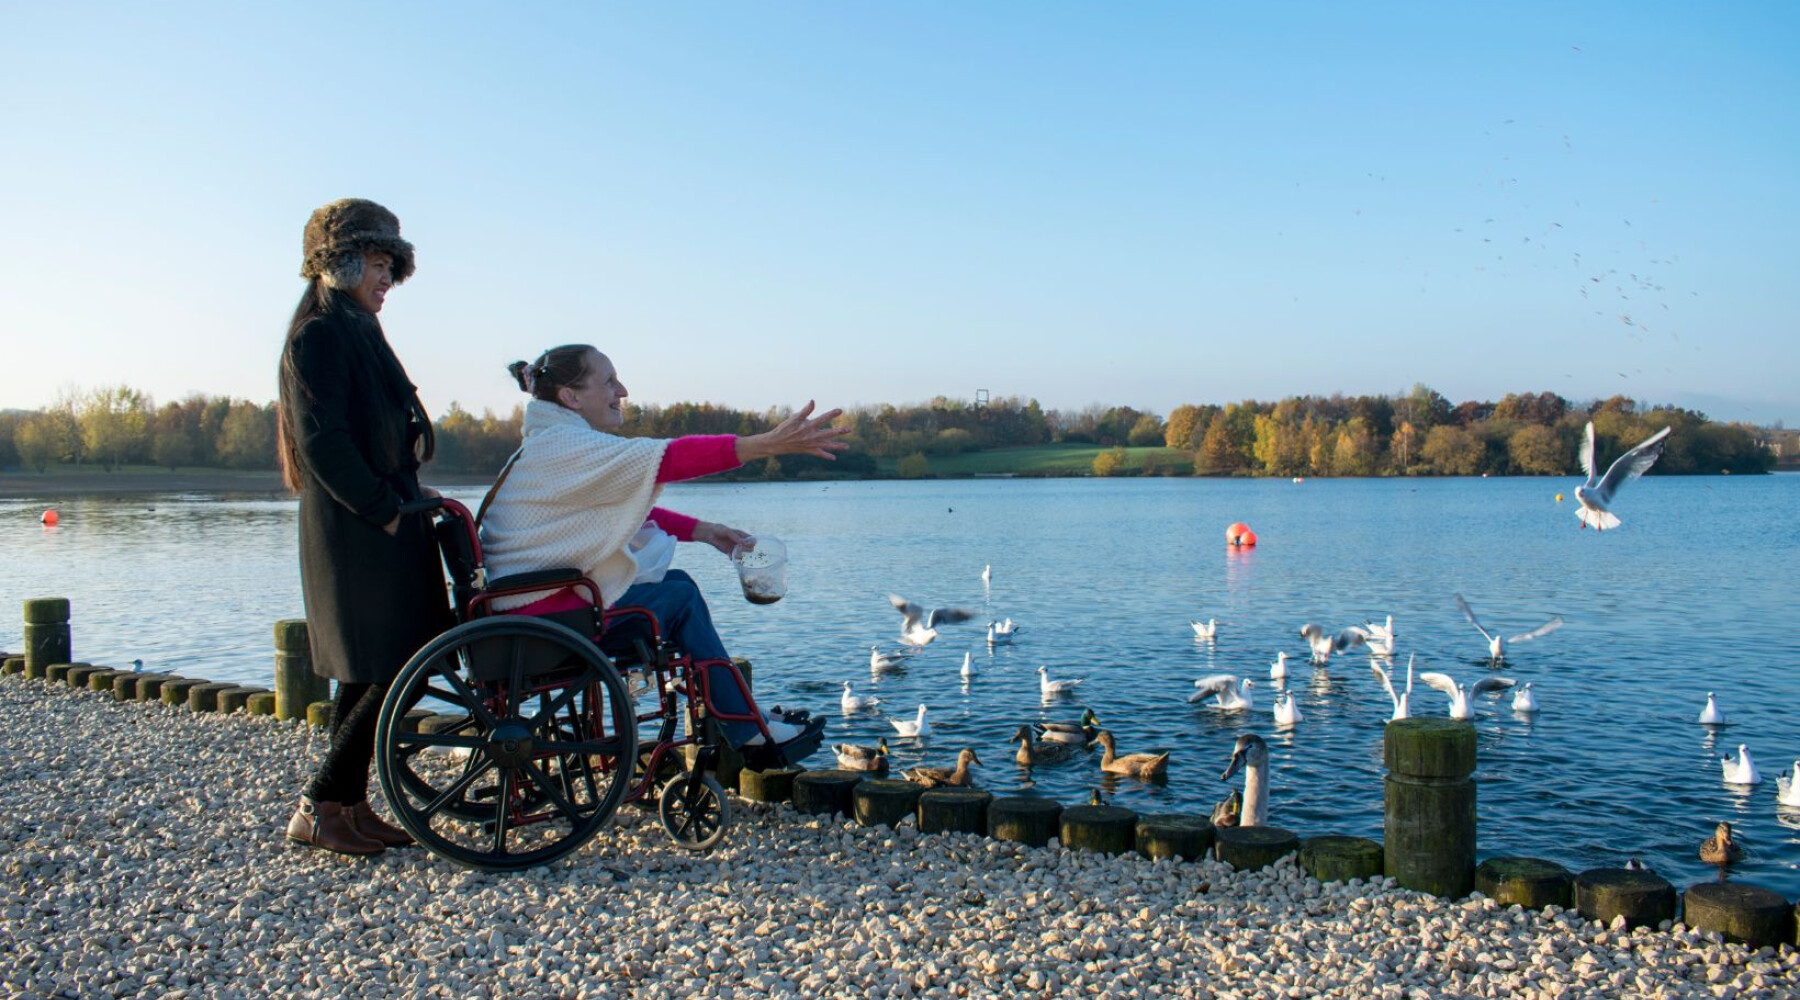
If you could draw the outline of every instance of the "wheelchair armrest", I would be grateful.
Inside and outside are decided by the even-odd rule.
[[[490,591],[522,591],[544,589],[559,586],[575,584],[583,579],[582,571],[574,568],[558,568],[514,574],[488,581],[486,589]]]

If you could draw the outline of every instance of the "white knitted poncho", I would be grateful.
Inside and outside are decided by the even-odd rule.
[[[655,478],[669,441],[662,439],[620,437],[591,429],[580,415],[555,403],[533,399],[524,410],[522,452],[482,520],[481,541],[490,579],[518,573],[568,567],[579,568],[600,586],[605,605],[610,606],[627,590],[637,572],[637,563],[626,546],[647,518],[661,489]],[[550,590],[495,600],[497,611],[520,606],[550,594]]]

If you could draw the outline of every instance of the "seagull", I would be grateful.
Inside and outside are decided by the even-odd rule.
[[[900,737],[918,738],[922,739],[928,737],[930,733],[930,728],[926,718],[927,708],[922,702],[918,707],[916,718],[911,721],[890,718],[890,722]]]
[[[1800,760],[1796,760],[1793,765],[1792,776],[1778,775],[1777,779],[1778,795],[1777,799],[1779,806],[1800,807]]]
[[[1010,643],[1018,628],[1009,617],[1003,621],[990,621],[987,626],[988,641],[990,645],[1001,643]]]
[[[889,601],[903,616],[901,636],[908,645],[919,647],[927,645],[938,636],[937,623],[949,624],[968,620],[976,614],[969,609],[949,607],[926,609],[897,595],[889,594]]]
[[[1472,610],[1460,594],[1453,594],[1455,602],[1467,619],[1487,639],[1491,663],[1499,664],[1505,662],[1505,644],[1533,640],[1555,631],[1563,626],[1564,620],[1559,616],[1553,616],[1549,621],[1527,632],[1503,639],[1500,633],[1496,632],[1491,633],[1485,629],[1475,616]]]
[[[1395,637],[1392,615],[1388,615],[1384,625],[1378,625],[1371,621],[1364,624],[1361,629],[1365,636],[1365,641],[1373,653],[1385,656],[1393,656]]]
[[[1745,745],[1739,744],[1738,757],[1735,761],[1729,757],[1722,757],[1720,761],[1725,783],[1739,785],[1756,785],[1764,781]]]
[[[1288,674],[1287,664],[1287,653],[1278,651],[1277,658],[1270,666],[1269,678],[1273,680],[1281,680],[1286,678]]]
[[[1584,530],[1590,526],[1600,531],[1618,527],[1621,522],[1609,509],[1617,490],[1627,483],[1643,475],[1659,458],[1671,428],[1665,427],[1615,460],[1602,477],[1596,474],[1594,424],[1589,420],[1579,452],[1580,465],[1587,476],[1585,484],[1575,487],[1574,494],[1579,504],[1575,512]]]
[[[881,653],[877,645],[871,645],[870,664],[871,670],[877,672],[902,666],[911,654],[907,652]]]
[[[1218,708],[1228,711],[1247,711],[1253,708],[1254,703],[1251,691],[1254,685],[1253,680],[1228,674],[1219,674],[1204,677],[1195,681],[1196,692],[1187,699],[1189,703],[1197,703],[1209,697],[1215,697]]]
[[[133,672],[142,672],[144,665],[144,661],[140,658],[132,660],[132,666]]]
[[[1189,621],[1194,631],[1197,639],[1212,640],[1217,637],[1217,628],[1216,619],[1209,619],[1205,622]]]
[[[1532,689],[1532,682],[1527,682],[1515,693],[1512,703],[1513,711],[1527,714],[1536,712],[1539,707]]]
[[[880,704],[880,698],[872,695],[858,695],[854,693],[851,682],[845,681],[843,687],[843,693],[841,699],[841,708],[844,715],[872,709]]]
[[[1418,676],[1421,682],[1449,696],[1449,717],[1458,720],[1468,720],[1473,718],[1473,710],[1470,701],[1471,696],[1512,687],[1516,682],[1511,678],[1488,676],[1481,678],[1471,687],[1466,687],[1453,680],[1449,675],[1437,672],[1423,672]]]
[[[1365,643],[1367,638],[1359,629],[1352,628],[1341,631],[1335,636],[1328,634],[1324,628],[1314,623],[1307,623],[1300,628],[1299,634],[1307,639],[1312,652],[1311,660],[1316,665],[1326,665],[1332,652],[1343,652]]]
[[[1387,672],[1377,663],[1371,662],[1371,668],[1392,700],[1394,709],[1389,721],[1399,721],[1410,717],[1409,701],[1413,683],[1413,657],[1409,655],[1406,688],[1402,691],[1396,691]]]
[[[1072,694],[1078,686],[1084,682],[1085,678],[1069,680],[1052,680],[1049,675],[1047,665],[1041,665],[1037,671],[1040,675],[1040,694],[1046,699],[1059,696]]]
[[[1273,711],[1275,723],[1279,726],[1291,726],[1303,720],[1303,716],[1294,701],[1292,694],[1284,691],[1275,701]]]
[[[974,664],[971,652],[965,652],[965,656],[960,673],[961,677],[966,681],[971,679],[977,676],[979,672]]]
[[[985,588],[991,588],[991,565],[985,565],[980,577]]]
[[[1706,704],[1700,713],[1697,720],[1700,724],[1711,725],[1724,725],[1727,721],[1727,714],[1716,706],[1714,693],[1709,691],[1707,695]]]

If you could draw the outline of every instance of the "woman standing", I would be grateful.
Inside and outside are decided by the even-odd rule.
[[[392,212],[369,200],[343,199],[316,209],[304,230],[302,276],[309,281],[288,329],[280,366],[279,447],[285,481],[299,496],[299,546],[303,592],[314,672],[338,682],[328,751],[286,829],[290,840],[344,854],[365,855],[413,842],[405,832],[376,817],[366,798],[378,712],[388,685],[414,651],[452,624],[437,550],[423,518],[399,516],[400,504],[436,493],[419,486],[417,470],[433,453],[432,425],[377,319],[389,290],[414,272],[414,253]]]

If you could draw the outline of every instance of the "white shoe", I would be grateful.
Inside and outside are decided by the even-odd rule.
[[[769,732],[769,736],[777,745],[789,742],[805,733],[805,728],[786,723],[778,720],[765,718],[765,723]],[[747,746],[763,746],[767,738],[759,731],[742,745]]]

